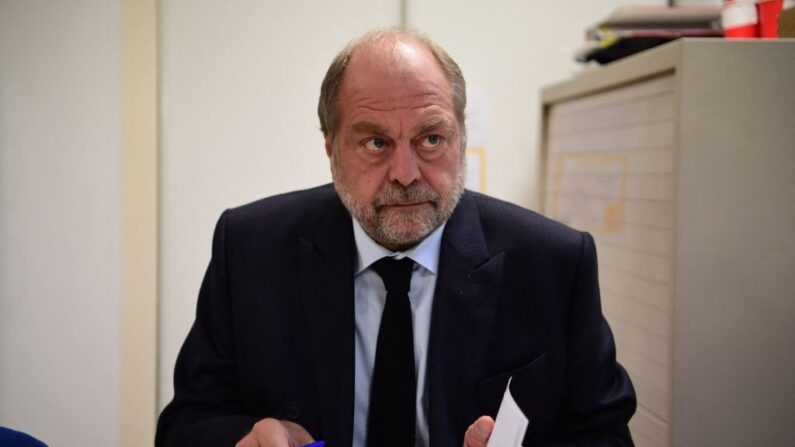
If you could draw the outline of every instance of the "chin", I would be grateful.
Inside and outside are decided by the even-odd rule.
[[[401,251],[412,247],[418,244],[437,228],[440,225],[436,225],[434,220],[425,219],[411,222],[383,222],[375,232],[378,237],[373,237],[377,242],[387,248],[392,250]]]

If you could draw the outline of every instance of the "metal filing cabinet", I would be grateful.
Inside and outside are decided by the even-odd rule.
[[[717,39],[685,39],[585,72],[574,78],[542,89],[541,200],[545,214],[591,233],[596,237],[604,312],[616,336],[619,361],[628,369],[638,392],[639,408],[630,425],[637,446],[714,446],[795,445],[791,424],[795,413],[795,100],[795,41],[732,41]]]

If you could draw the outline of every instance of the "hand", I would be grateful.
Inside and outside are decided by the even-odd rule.
[[[487,443],[495,424],[494,420],[488,416],[481,416],[471,425],[467,429],[464,440],[463,447],[486,447]]]
[[[288,421],[266,418],[256,423],[250,432],[235,445],[235,447],[299,447],[314,442],[313,438],[301,425]]]

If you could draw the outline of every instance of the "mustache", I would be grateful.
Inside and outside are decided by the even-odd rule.
[[[402,204],[424,202],[430,202],[434,207],[438,203],[440,196],[435,190],[426,184],[422,183],[413,183],[406,187],[394,182],[390,182],[378,193],[373,202],[373,206],[377,210],[384,206]]]

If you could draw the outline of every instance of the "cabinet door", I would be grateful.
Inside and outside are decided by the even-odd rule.
[[[670,74],[641,82],[617,86],[610,90],[555,104],[548,109],[546,123],[545,213],[551,217],[594,235],[599,255],[600,280],[604,312],[615,334],[618,359],[628,370],[636,388],[639,402],[638,412],[630,423],[637,446],[669,446],[671,438],[672,367],[674,207],[676,139],[674,75]]]

